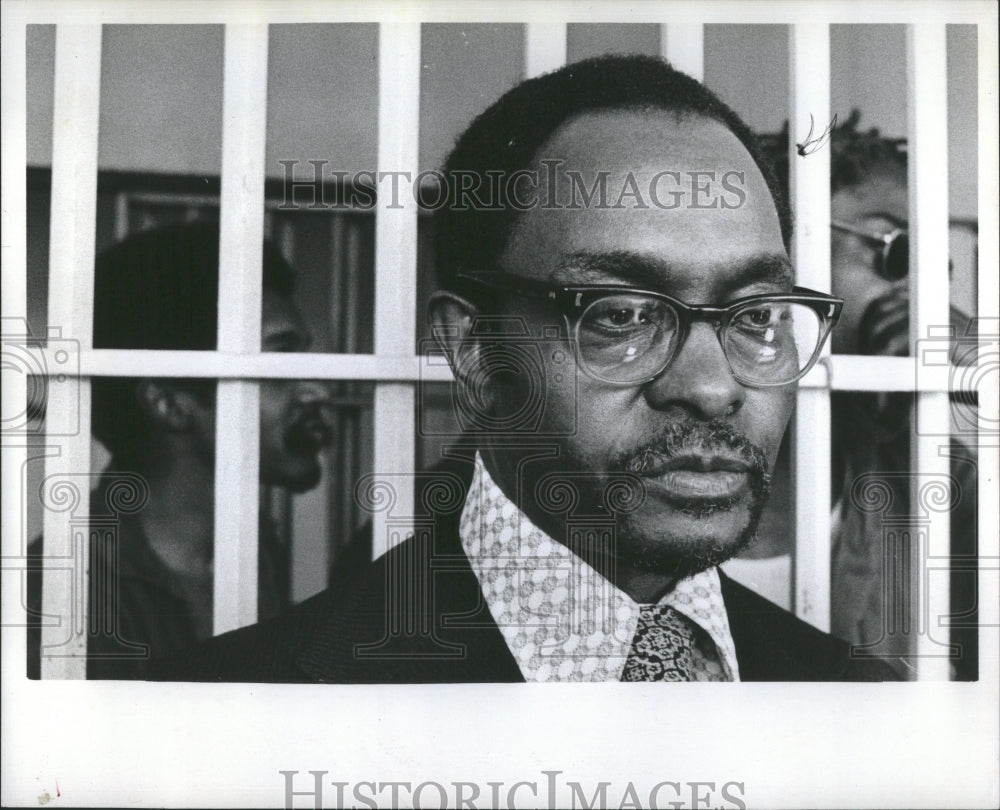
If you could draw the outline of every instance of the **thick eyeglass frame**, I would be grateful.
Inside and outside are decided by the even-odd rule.
[[[904,269],[899,272],[891,272],[889,259],[891,252],[897,245],[898,240],[902,238],[908,239],[908,231],[904,228],[895,228],[885,234],[876,234],[841,221],[831,220],[831,227],[835,230],[853,235],[865,240],[871,244],[879,247],[878,258],[875,269],[879,276],[888,281],[900,281],[908,276],[908,262],[904,262]],[[908,240],[906,243],[908,252]]]
[[[815,364],[830,333],[840,316],[844,303],[842,298],[795,286],[790,293],[766,293],[747,296],[735,300],[725,306],[692,305],[662,293],[641,288],[615,285],[559,285],[499,272],[459,272],[456,277],[457,282],[554,303],[565,320],[568,334],[572,339],[579,367],[590,377],[605,384],[622,387],[642,385],[656,379],[664,372],[686,343],[692,323],[701,320],[712,324],[731,372],[742,385],[754,388],[775,388],[789,385],[802,378]],[[578,334],[581,316],[592,303],[604,297],[624,294],[646,296],[665,302],[675,310],[678,316],[678,336],[673,349],[656,371],[638,379],[626,381],[605,379],[590,369],[581,357]],[[738,373],[729,357],[723,336],[732,319],[743,310],[761,302],[786,302],[807,306],[817,314],[820,324],[815,350],[803,368],[792,378],[781,382],[769,383],[746,379]]]

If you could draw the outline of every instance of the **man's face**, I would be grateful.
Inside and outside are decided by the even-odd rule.
[[[891,292],[897,287],[906,285],[906,281],[891,282],[878,275],[876,268],[878,246],[860,237],[834,230],[831,235],[832,271],[832,292],[845,301],[838,328],[832,334],[832,350],[839,353],[858,353],[858,336],[861,319],[869,305],[878,298]],[[905,169],[898,169],[871,175],[858,185],[839,190],[831,197],[831,217],[874,235],[884,235],[906,225],[908,210]]]
[[[793,405],[794,385],[773,389],[746,388],[733,377],[712,324],[698,321],[669,367],[650,383],[611,387],[553,362],[553,351],[543,351],[545,404],[540,430],[550,436],[559,457],[518,467],[527,452],[495,444],[483,450],[492,474],[533,520],[556,538],[566,540],[565,516],[555,516],[535,498],[537,484],[546,473],[571,471],[583,506],[600,503],[605,486],[623,473],[638,474],[646,493],[640,508],[618,516],[614,556],[620,565],[641,571],[683,575],[727,559],[751,538],[767,492],[767,480]],[[608,171],[609,203],[613,205],[631,172],[648,207],[638,209],[628,197],[621,208],[601,209],[595,203],[578,210],[533,208],[518,217],[498,267],[505,272],[553,283],[627,285],[661,292],[691,304],[722,305],[748,294],[788,291],[791,283],[775,205],[761,174],[738,139],[721,124],[701,118],[678,119],[666,112],[592,112],[568,121],[540,150],[535,159],[561,159],[561,189],[570,188],[567,171],[580,171],[588,189],[600,171]],[[651,204],[648,191],[653,176],[663,171],[716,173],[712,191],[718,196],[720,179],[726,172],[742,172],[743,204],[733,207],[694,207],[709,204],[703,192],[696,197],[690,191],[672,211]],[[511,297],[504,312],[524,316],[533,335],[540,336],[545,325],[556,326],[565,337],[565,322],[546,303]],[[510,413],[525,401],[527,380],[516,378],[496,387],[493,405],[499,414]]]
[[[319,451],[332,441],[332,430],[329,421],[329,400],[325,385],[310,381],[263,381],[260,386],[260,476],[262,484],[282,486],[294,492],[304,492],[314,487],[320,479]],[[262,310],[262,351],[299,352],[308,350],[310,337],[295,306],[288,298],[265,291]]]

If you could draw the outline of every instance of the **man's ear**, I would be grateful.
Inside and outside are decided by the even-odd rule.
[[[137,384],[135,394],[138,404],[149,421],[164,430],[172,432],[186,432],[194,428],[205,408],[204,404],[200,403],[194,394],[172,385],[168,381],[149,379],[143,379]]]
[[[474,322],[479,313],[478,308],[468,300],[452,292],[439,290],[432,295],[429,305],[429,316],[431,324],[432,334],[447,358],[453,372],[457,378],[466,377],[470,369],[470,360],[474,366],[476,354],[474,339],[470,338]]]

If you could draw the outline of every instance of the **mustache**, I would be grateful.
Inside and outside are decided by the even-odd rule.
[[[654,436],[632,448],[613,457],[609,463],[614,471],[636,475],[656,475],[663,470],[672,468],[670,462],[677,458],[676,466],[691,467],[698,459],[709,458],[717,468],[745,468],[750,489],[748,525],[732,543],[721,543],[708,548],[663,554],[650,547],[633,555],[631,563],[640,570],[667,572],[678,578],[686,577],[727,560],[755,542],[757,528],[771,492],[771,475],[766,452],[746,436],[725,422],[715,420],[707,422],[683,416],[664,425]],[[697,519],[706,519],[740,505],[742,498],[709,500],[692,498],[673,501],[673,509]]]
[[[741,462],[755,480],[757,488],[766,490],[770,484],[770,474],[767,456],[764,450],[730,425],[720,420],[706,422],[686,417],[669,422],[654,436],[633,448],[618,454],[612,458],[609,465],[611,470],[641,475],[650,473],[672,459],[686,456],[719,457]]]

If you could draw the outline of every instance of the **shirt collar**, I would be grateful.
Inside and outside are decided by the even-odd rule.
[[[488,607],[527,681],[619,681],[631,646],[641,606],[565,546],[542,531],[513,503],[493,480],[477,452],[474,475],[460,520],[460,540],[483,592]],[[704,680],[739,680],[738,665],[716,567],[682,580],[660,600],[687,617],[707,634],[704,647],[695,652]]]

